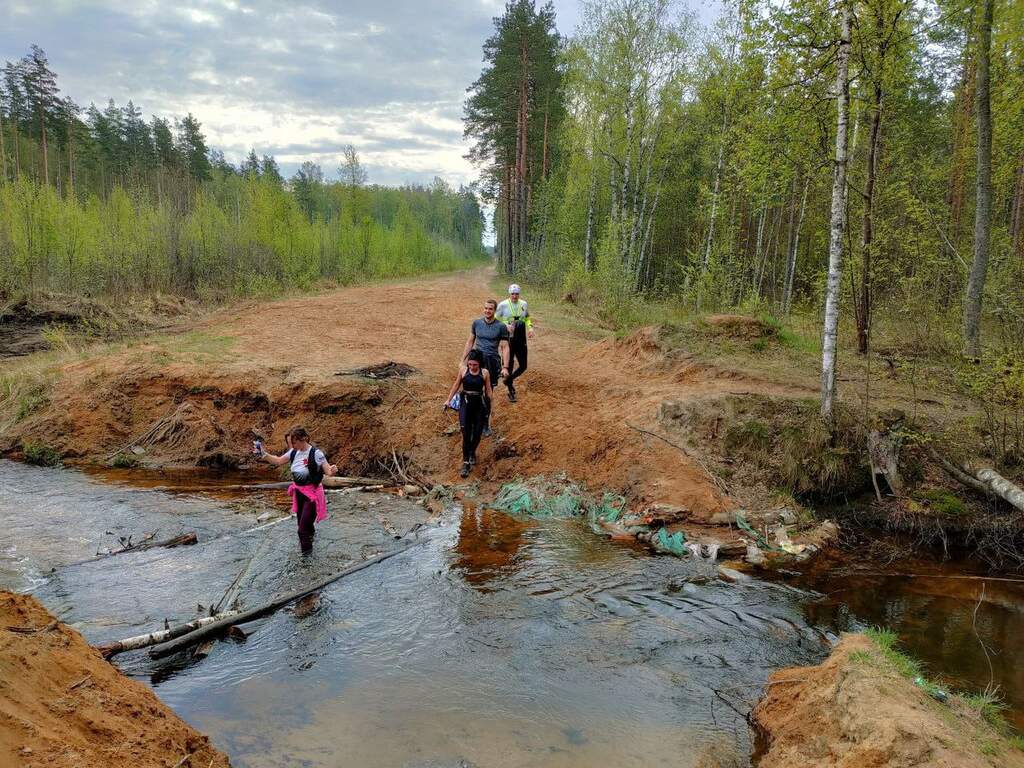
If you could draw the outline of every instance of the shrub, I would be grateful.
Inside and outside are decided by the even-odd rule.
[[[59,452],[52,447],[42,444],[27,441],[23,441],[21,447],[25,462],[32,465],[48,467],[58,467],[62,465],[61,458]]]

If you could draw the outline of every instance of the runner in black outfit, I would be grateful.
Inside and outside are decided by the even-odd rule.
[[[476,464],[476,451],[480,441],[484,425],[485,411],[485,398],[490,398],[492,391],[489,371],[480,367],[484,357],[479,350],[472,350],[469,354],[466,364],[461,367],[444,406],[449,407],[455,393],[460,391],[459,416],[462,433],[462,455],[463,461],[460,471],[462,477],[468,477],[472,465]]]
[[[500,378],[508,375],[509,346],[509,335],[507,326],[495,318],[495,310],[498,303],[493,299],[489,299],[484,303],[483,317],[473,321],[470,335],[466,343],[462,359],[463,365],[467,362],[471,351],[475,348],[483,354],[483,367],[489,371],[491,385],[495,386]],[[491,435],[490,420],[493,399],[488,395],[485,399],[483,437]]]

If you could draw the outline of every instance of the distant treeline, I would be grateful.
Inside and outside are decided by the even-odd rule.
[[[470,189],[454,190],[439,178],[432,185],[392,188],[370,185],[354,148],[347,147],[338,182],[327,182],[320,167],[307,161],[290,180],[284,180],[273,156],[252,152],[237,168],[207,146],[199,121],[191,115],[173,121],[155,116],[147,123],[133,103],[84,109],[61,96],[43,50],[35,46],[18,63],[6,62],[0,82],[0,295],[21,295],[47,289],[92,295],[158,291],[208,297],[305,287],[320,279],[347,282],[358,278],[395,276],[456,268],[482,257],[483,214]]]

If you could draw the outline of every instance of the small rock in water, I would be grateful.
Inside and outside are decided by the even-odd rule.
[[[752,542],[748,542],[745,560],[749,563],[756,566],[761,566],[765,564],[766,559],[762,551],[758,548],[756,544]]]
[[[418,486],[410,484],[402,485],[402,489],[406,495],[411,496],[417,496],[423,493],[422,489]]]
[[[732,583],[739,583],[751,581],[751,577],[748,575],[734,569],[723,566],[719,566],[718,571],[719,577],[725,581]]]

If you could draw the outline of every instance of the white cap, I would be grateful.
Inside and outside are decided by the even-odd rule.
[[[517,294],[521,292],[519,284],[511,284],[508,289],[508,294]]]

